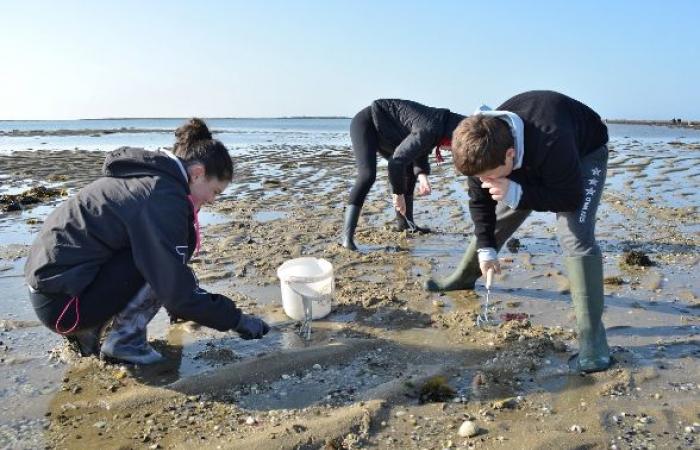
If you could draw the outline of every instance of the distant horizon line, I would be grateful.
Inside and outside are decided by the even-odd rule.
[[[196,116],[178,117],[174,116],[152,117],[109,117],[87,118],[65,119],[0,119],[0,122],[17,122],[40,121],[86,121],[109,120],[119,121],[120,120],[185,120],[196,117],[205,120],[222,120],[231,119],[254,120],[280,120],[303,119],[350,119],[353,117],[347,116],[276,116],[238,117],[208,117]]]
[[[90,121],[109,120],[116,121],[139,120],[185,120],[196,117],[206,120],[226,120],[230,119],[239,120],[283,120],[306,119],[328,120],[339,119],[353,119],[349,116],[337,115],[324,116],[304,115],[298,116],[273,116],[227,117],[223,116],[219,117],[190,116],[186,117],[167,116],[161,117],[108,117],[88,118],[66,119],[0,119],[0,122],[28,122],[51,121],[59,122],[70,121]],[[700,124],[700,120],[694,119],[673,118],[669,119],[636,119],[614,118],[602,118],[606,123],[629,124],[664,124],[668,123],[673,124],[674,119],[680,121],[679,124],[690,124],[695,125]]]

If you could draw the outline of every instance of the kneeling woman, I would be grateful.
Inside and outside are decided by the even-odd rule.
[[[355,251],[354,234],[362,206],[368,193],[376,178],[377,164],[377,153],[388,160],[388,173],[396,212],[397,230],[402,231],[413,227],[413,203],[415,184],[419,181],[419,194],[424,195],[429,194],[431,189],[427,177],[430,173],[428,158],[433,148],[450,147],[452,132],[464,116],[453,113],[448,110],[429,107],[412,101],[392,99],[374,100],[371,105],[357,113],[350,123],[350,134],[358,172],[345,213],[342,246]],[[428,232],[428,229],[416,227],[416,231]]]
[[[103,168],[104,176],[83,188],[50,215],[32,246],[25,268],[25,276],[33,306],[39,319],[49,328],[65,336],[83,356],[100,353],[100,332],[111,319],[112,327],[101,346],[103,356],[146,365],[163,359],[146,341],[146,327],[162,305],[173,315],[222,331],[235,330],[245,339],[260,338],[269,331],[268,325],[260,319],[242,313],[229,298],[202,290],[187,263],[200,244],[197,216],[200,206],[211,201],[229,185],[233,175],[233,164],[226,147],[212,136],[204,121],[193,119],[175,131],[176,141],[173,151],[150,151],[126,147],[115,150],[107,156]]]

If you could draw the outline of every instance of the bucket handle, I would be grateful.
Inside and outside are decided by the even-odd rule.
[[[319,298],[332,293],[332,287],[334,283],[331,283],[331,287],[327,291],[329,292],[319,292],[315,290],[307,288],[306,285],[309,282],[315,282],[313,281],[302,281],[306,279],[303,277],[289,277],[284,280],[295,293],[303,297],[312,298]]]
[[[286,276],[282,277],[283,281],[290,283],[316,283],[322,280],[328,276],[324,273],[322,277],[317,276],[315,277],[293,276]]]

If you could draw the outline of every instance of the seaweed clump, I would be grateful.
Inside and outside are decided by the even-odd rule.
[[[519,239],[515,238],[511,238],[511,239],[507,241],[506,246],[508,250],[512,253],[518,253],[518,252],[521,247],[521,243]]]
[[[623,253],[622,263],[626,265],[631,266],[647,267],[655,265],[654,263],[644,252],[635,250],[630,250]]]
[[[610,276],[604,278],[604,284],[607,285],[616,286],[620,286],[624,284],[624,280],[621,277],[617,276]]]
[[[30,205],[40,203],[51,200],[57,197],[68,195],[64,189],[57,189],[41,186],[37,186],[19,194],[6,194],[0,195],[0,210],[3,212],[19,211],[23,209],[25,205]]]
[[[428,379],[421,387],[419,393],[419,403],[440,402],[445,402],[451,400],[456,395],[456,391],[447,383],[447,379],[443,376],[435,376]]]

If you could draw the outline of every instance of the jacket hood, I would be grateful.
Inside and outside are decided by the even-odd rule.
[[[109,153],[105,160],[103,167],[103,172],[105,176],[120,178],[124,178],[146,176],[161,176],[165,175],[171,177],[175,180],[188,186],[188,179],[187,174],[180,160],[170,152],[164,150],[150,151],[141,148],[121,147]]]
[[[493,110],[489,107],[485,105],[481,105],[474,113],[476,115],[480,115],[496,117],[504,121],[509,127],[514,139],[514,145],[516,154],[514,162],[513,169],[519,169],[522,165],[524,153],[524,124],[521,118],[515,113],[507,111]]]

